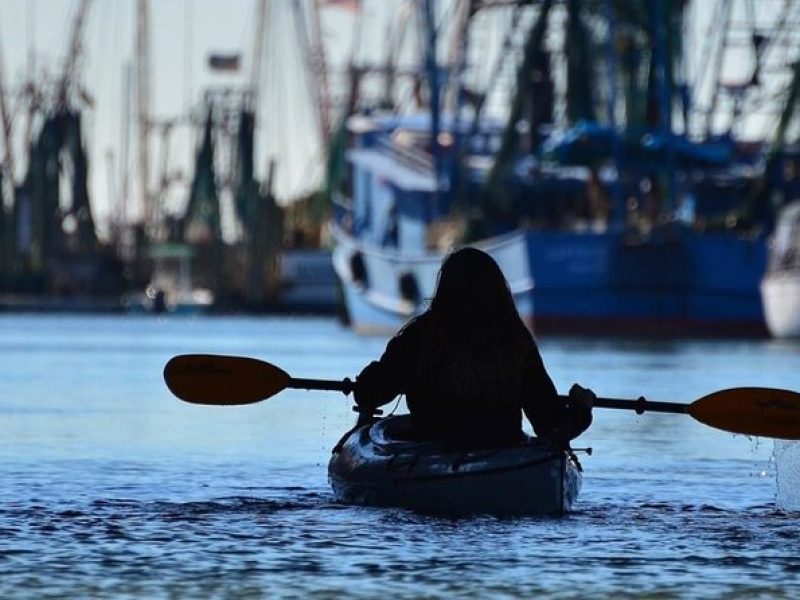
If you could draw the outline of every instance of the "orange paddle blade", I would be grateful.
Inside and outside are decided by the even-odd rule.
[[[727,431],[755,436],[794,440],[800,439],[800,394],[789,390],[768,388],[743,387],[723,390],[708,395],[692,403],[687,410],[690,415],[704,424]]]
[[[270,397],[285,389],[290,380],[290,376],[280,368],[256,359],[243,357],[197,354],[175,356],[167,363],[164,370],[164,379],[171,392],[180,399],[193,403],[211,405],[237,405],[253,403]]]

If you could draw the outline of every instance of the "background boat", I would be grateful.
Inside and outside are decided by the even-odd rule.
[[[169,98],[184,96],[179,109],[156,106],[158,73],[171,67],[152,39],[160,24],[154,21],[171,10],[142,0],[93,11],[92,0],[75,0],[67,25],[67,50],[48,60],[59,63],[54,73],[39,61],[33,30],[26,37],[28,58],[22,82],[5,81],[0,54],[0,304],[3,308],[137,310],[158,308],[236,312],[334,312],[336,291],[329,251],[320,236],[321,217],[315,203],[318,178],[308,166],[321,161],[307,138],[323,134],[308,124],[316,120],[305,81],[316,42],[311,34],[320,15],[317,3],[275,3],[253,0],[247,51],[193,51],[191,29],[196,12],[189,2],[182,7],[183,24],[172,35],[183,38],[183,91],[171,80]],[[84,131],[109,104],[106,99],[99,111],[89,90],[92,84],[101,84],[97,69],[85,69],[91,43],[93,14],[103,31],[125,32],[131,56],[124,56],[123,41],[114,41],[100,67],[120,59],[122,89],[112,118],[120,136],[107,150],[105,170],[91,163],[93,131]],[[284,90],[283,99],[293,101],[290,113],[277,114],[275,90]],[[92,176],[101,170],[105,179],[103,193],[90,197]],[[204,64],[203,85],[192,88],[192,70],[195,63]],[[22,14],[31,28],[40,12],[30,4]],[[96,220],[97,195],[106,206],[105,222]],[[160,256],[165,248],[181,248],[181,257]],[[266,141],[282,137],[278,151]],[[287,172],[301,181],[286,186]],[[175,262],[175,268],[165,269],[166,260]],[[191,283],[179,272],[191,272]]]
[[[395,331],[411,317],[423,311],[434,292],[439,269],[445,256],[444,252],[391,248],[383,248],[363,241],[333,225],[333,236],[335,243],[333,254],[334,269],[341,284],[342,301],[347,311],[341,317],[354,329],[362,333],[383,333]],[[521,317],[528,325],[532,326],[533,310],[531,294],[533,285],[527,266],[527,252],[525,236],[519,231],[482,240],[474,245],[492,256],[504,272]]]
[[[154,7],[146,0],[130,3],[131,58],[123,63],[118,145],[108,149],[104,195],[89,183],[100,172],[84,123],[94,110],[82,64],[91,1],[77,0],[57,69],[29,69],[15,86],[0,78],[3,153],[0,222],[0,304],[7,305],[121,307],[120,296],[141,291],[153,278],[152,246],[184,243],[192,248],[191,269],[197,286],[214,291],[214,311],[334,312],[338,299],[364,331],[405,317],[388,318],[366,300],[368,295],[401,307],[417,294],[411,314],[423,307],[432,287],[429,275],[408,273],[417,260],[438,262],[456,244],[484,244],[520,231],[527,257],[502,266],[513,282],[521,309],[537,333],[599,332],[670,335],[766,335],[759,284],[767,266],[767,243],[778,209],[800,195],[796,115],[800,4],[775,0],[674,3],[663,0],[575,0],[526,3],[487,1],[252,2],[251,28],[233,51],[192,52],[192,4],[183,6],[185,64],[202,62],[209,77],[195,89],[188,74],[181,109],[169,114],[154,107],[154,72],[166,58],[152,51]],[[349,259],[322,267],[333,244],[392,259],[382,267],[395,289],[369,295],[350,284]],[[176,159],[178,145],[191,151],[191,160]],[[112,208],[105,218],[96,210],[104,199]],[[288,172],[301,183],[284,186]],[[324,186],[319,177],[324,163],[328,168]]]
[[[774,336],[779,338],[800,337],[800,202],[794,201],[781,210],[776,228],[769,241],[769,268],[761,282],[761,291],[766,322],[770,332]]]
[[[787,61],[800,48],[791,33],[798,7],[787,5],[772,21],[744,20],[752,35],[743,42],[733,2],[717,5],[720,28],[705,43],[707,70],[690,73],[685,26],[692,14],[689,5],[654,1],[594,3],[577,1],[511,7],[479,2],[462,14],[462,4],[424,2],[417,5],[421,26],[416,38],[426,44],[409,85],[420,99],[410,107],[389,110],[391,94],[351,102],[353,116],[345,124],[349,150],[341,146],[339,171],[331,169],[337,253],[391,256],[394,264],[404,264],[427,251],[441,253],[456,244],[473,243],[518,229],[524,233],[527,257],[516,264],[534,284],[525,307],[532,307],[535,333],[759,336],[767,334],[759,287],[767,262],[766,241],[779,207],[797,194],[797,157],[783,144],[744,141],[732,124],[720,132],[713,112],[731,113],[735,125],[743,110],[770,92],[761,75],[779,69],[787,90],[797,85]],[[395,292],[370,290],[347,270],[345,258],[335,261],[351,323],[362,331],[381,324],[379,305],[407,305],[396,269],[385,267]],[[752,58],[739,87],[723,80],[730,52]],[[505,29],[490,37],[486,29],[497,10],[505,10]],[[380,78],[401,72],[393,57],[379,70]],[[700,104],[704,77],[712,82],[710,100]],[[781,116],[782,136],[791,117],[788,100]],[[491,64],[489,77],[478,78],[479,65]],[[367,77],[354,67],[354,89]],[[490,104],[501,105],[500,118],[491,113]],[[430,281],[416,287],[430,290]]]
[[[194,286],[191,270],[191,261],[193,254],[191,246],[176,244],[164,244],[150,248],[150,257],[154,263],[151,280],[142,292],[124,295],[123,304],[127,312],[140,313],[195,315],[208,312],[213,308],[214,296],[211,290]]]

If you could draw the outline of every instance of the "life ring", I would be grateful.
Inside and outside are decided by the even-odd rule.
[[[355,252],[350,259],[350,268],[352,280],[356,283],[366,288],[369,282],[368,274],[365,262],[363,256],[360,252]]]
[[[416,305],[420,302],[420,292],[417,280],[412,272],[405,272],[400,275],[398,282],[399,291],[402,298]]]

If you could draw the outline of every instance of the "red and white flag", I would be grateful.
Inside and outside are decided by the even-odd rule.
[[[360,0],[320,0],[320,4],[322,8],[336,8],[351,11],[355,11],[359,10],[360,6]]]

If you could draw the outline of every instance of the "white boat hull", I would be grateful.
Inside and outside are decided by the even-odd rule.
[[[764,277],[760,285],[765,318],[768,329],[772,336],[780,338],[800,337],[800,271],[784,271],[771,273]]]
[[[333,252],[333,267],[342,286],[344,304],[352,329],[362,333],[393,333],[410,318],[424,311],[434,293],[439,269],[447,253],[428,251],[420,254],[404,253],[371,246],[356,239],[334,225],[333,234],[336,243]],[[522,319],[531,327],[533,318],[533,284],[528,263],[526,239],[522,232],[514,233],[485,240],[474,245],[485,251],[498,263],[506,278]]]

